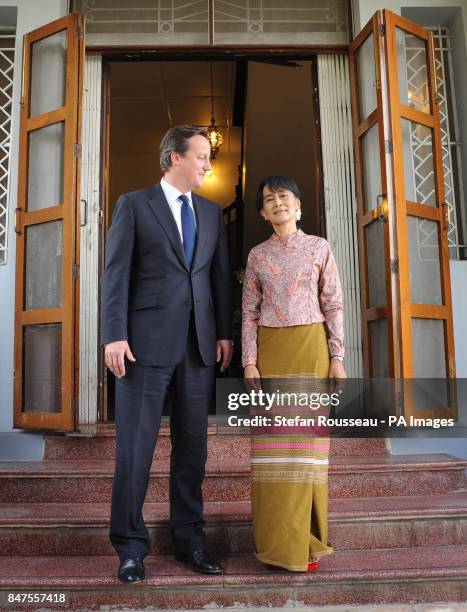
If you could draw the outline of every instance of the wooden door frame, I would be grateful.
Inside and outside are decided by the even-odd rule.
[[[234,62],[241,59],[249,61],[262,60],[273,57],[286,61],[310,61],[312,65],[311,79],[316,74],[316,55],[321,54],[348,54],[349,45],[273,46],[264,45],[248,46],[225,45],[213,47],[206,46],[190,47],[183,46],[163,47],[133,47],[129,48],[91,47],[86,49],[86,55],[101,55],[103,60],[103,80],[104,101],[101,118],[102,149],[103,153],[102,166],[102,200],[105,206],[100,261],[102,275],[104,260],[104,245],[110,224],[109,182],[110,178],[109,164],[110,100],[110,77],[108,69],[109,62],[153,61],[200,61],[205,60]],[[313,169],[316,180],[315,194],[318,204],[315,222],[321,232],[325,233],[324,214],[324,185],[322,172],[321,149],[318,125],[313,126],[316,137],[313,144],[316,158],[320,160],[321,167]],[[103,388],[99,413],[103,420],[107,420],[108,412],[107,377],[104,361],[104,353],[102,349],[99,365],[99,373],[102,378]],[[315,111],[319,106],[315,98]]]
[[[446,378],[455,378],[455,364],[452,304],[447,233],[446,209],[444,197],[444,181],[439,112],[439,106],[436,95],[433,33],[384,8],[383,13],[387,48],[386,73],[389,103],[391,110],[391,137],[393,144],[395,217],[399,263],[398,292],[399,297],[401,378],[413,378],[412,318],[423,318],[443,321],[446,374]],[[438,236],[441,290],[443,301],[443,305],[415,304],[411,303],[407,215],[430,220],[438,223]],[[406,200],[405,191],[404,158],[401,123],[402,118],[432,129],[433,163],[435,178],[435,206],[430,206]],[[400,98],[397,60],[396,27],[425,41],[426,45],[428,86],[430,106],[430,114],[412,108],[402,103]]]
[[[372,223],[380,223],[377,207],[366,211],[366,205],[370,204],[365,197],[364,168],[362,146],[362,137],[374,126],[378,126],[379,160],[382,194],[387,201],[389,189],[385,147],[385,119],[382,74],[383,67],[382,62],[383,54],[381,30],[382,23],[381,14],[378,10],[367,23],[350,45],[349,54],[349,63],[351,78],[352,117],[356,170],[356,189],[357,193],[360,276],[361,310],[362,314],[364,372],[366,376],[373,376],[369,328],[372,321],[387,320],[388,346],[388,365],[389,377],[394,377],[398,370],[397,332],[395,319],[393,315],[393,295],[391,261],[391,230],[392,220],[389,211],[383,211],[384,223],[384,245],[386,304],[370,307],[369,300],[368,269],[368,254],[365,228]],[[376,87],[376,107],[367,118],[360,119],[360,92],[356,52],[371,35],[373,39],[375,79]]]
[[[76,270],[79,245],[76,232],[77,220],[76,198],[78,190],[79,161],[77,151],[80,141],[80,135],[78,129],[82,95],[81,84],[76,77],[75,70],[79,71],[82,54],[82,42],[83,24],[81,15],[74,13],[53,21],[25,35],[23,41],[23,65],[20,120],[17,208],[15,212],[15,231],[17,235],[16,255],[15,342],[14,414],[14,426],[18,428],[72,430],[75,426],[76,404],[75,330]],[[23,328],[27,325],[61,323],[61,370],[62,410],[58,412],[29,412],[23,410]],[[66,220],[63,224],[62,295],[62,307],[24,310],[26,242],[25,231],[28,226],[61,219]],[[29,165],[29,132],[64,122],[64,174],[63,201],[52,206],[34,211],[27,211],[27,189]],[[31,91],[31,68],[32,44],[65,30],[67,31],[66,88],[65,106],[30,117]]]
[[[105,238],[110,220],[108,216],[109,202],[109,171],[108,166],[109,150],[109,90],[110,84],[107,72],[107,66],[109,62],[154,61],[229,61],[234,62],[241,59],[249,61],[263,61],[273,56],[284,61],[313,61],[318,54],[348,54],[349,45],[280,45],[276,46],[262,45],[253,45],[185,46],[160,46],[122,47],[105,47],[95,46],[86,48],[86,55],[101,55],[103,60],[104,88],[106,101],[102,113],[102,121],[104,137],[104,157],[102,169],[104,179],[103,184],[105,207]],[[322,182],[322,175],[318,178]]]

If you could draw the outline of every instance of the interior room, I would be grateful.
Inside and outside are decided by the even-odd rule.
[[[223,145],[212,164],[213,170],[199,194],[215,201],[223,207],[228,206],[235,198],[235,186],[238,180],[238,167],[241,155],[241,127],[232,125],[233,100],[235,83],[235,62],[154,62],[110,62],[110,204],[112,208],[120,194],[154,184],[162,177],[159,167],[159,144],[164,134],[171,126],[183,123],[206,127],[210,125],[212,108],[216,125],[223,135]]]
[[[319,205],[316,199],[317,185],[315,117],[311,62],[276,60],[272,58],[265,61],[127,61],[109,62],[110,81],[109,178],[109,205],[111,210],[120,194],[153,184],[160,179],[158,149],[162,136],[170,126],[185,123],[209,127],[212,114],[223,137],[223,143],[212,164],[214,170],[199,193],[226,208],[235,200],[235,188],[239,181],[239,166],[242,166],[242,188],[245,211],[244,236],[244,258],[252,246],[268,237],[269,228],[263,226],[255,207],[255,189],[262,177],[276,173],[294,178],[303,192],[303,229],[309,233],[321,233],[317,222]],[[244,72],[247,67],[245,78],[237,78],[240,69]]]

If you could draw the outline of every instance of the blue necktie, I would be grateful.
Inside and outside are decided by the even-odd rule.
[[[189,202],[189,198],[183,194],[177,198],[182,202],[181,211],[181,220],[183,240],[183,246],[188,267],[191,267],[196,243],[196,226],[193,211]]]

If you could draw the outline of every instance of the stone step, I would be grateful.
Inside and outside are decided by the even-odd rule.
[[[455,494],[418,496],[343,499],[331,499],[329,506],[329,540],[336,550],[413,547],[467,544],[467,492]],[[19,503],[13,504],[0,504],[0,555],[21,556],[73,556],[86,555],[90,551],[99,556],[111,555],[113,551],[108,540],[108,527],[110,508],[108,504],[63,504]],[[205,502],[206,531],[209,549],[219,554],[235,554],[248,553],[253,550],[250,502]],[[152,554],[170,555],[172,549],[168,527],[168,503],[147,503],[144,510],[145,518],[151,537]]]
[[[89,429],[87,435],[45,435],[44,460],[114,460],[115,454],[115,428],[111,425],[100,425]],[[208,429],[208,458],[237,457],[250,457],[250,435],[241,435],[229,433],[219,431],[216,425],[210,425]],[[359,455],[384,455],[388,454],[386,439],[382,438],[332,438],[331,443],[331,454],[336,456]],[[171,448],[169,427],[164,423],[159,433],[154,459],[167,459],[170,455]]]
[[[467,597],[467,546],[434,546],[417,549],[386,549],[341,551],[322,559],[319,571],[314,573],[292,573],[277,569],[269,569],[250,555],[229,556],[222,559],[224,570],[223,575],[209,576],[196,574],[183,565],[175,562],[172,557],[150,556],[145,560],[147,579],[139,584],[126,585],[119,583],[115,576],[118,565],[117,556],[39,557],[12,557],[0,559],[0,610],[19,609],[23,611],[61,608],[55,604],[23,603],[12,607],[8,602],[8,595],[28,592],[51,597],[64,597],[67,610],[123,609],[183,609],[220,608],[230,606],[242,609],[252,606],[334,605],[384,603],[465,601]]]
[[[464,472],[467,462],[444,454],[419,454],[421,455],[332,457],[329,473],[330,497],[364,497],[435,494],[458,490],[465,485]],[[106,502],[110,501],[114,465],[112,461],[65,460],[61,461],[0,461],[0,503],[45,503],[49,502],[74,503]],[[207,460],[206,475],[203,489],[205,501],[246,501],[250,499],[250,458],[221,459],[214,458]],[[168,485],[169,459],[153,461],[147,497],[148,502],[168,502]]]

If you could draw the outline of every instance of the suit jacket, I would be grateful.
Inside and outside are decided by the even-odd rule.
[[[221,208],[205,198],[191,194],[197,222],[197,242],[191,269],[187,266],[178,228],[160,184],[149,188],[122,195],[116,204],[106,245],[105,269],[101,279],[102,345],[118,340],[127,340],[137,363],[144,365],[159,366],[176,364],[183,358],[191,313],[193,309],[200,353],[205,366],[216,362],[216,340],[231,338],[231,282],[227,244]]]

